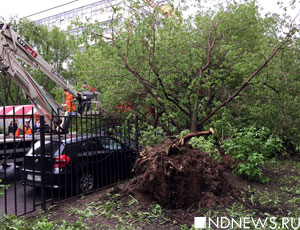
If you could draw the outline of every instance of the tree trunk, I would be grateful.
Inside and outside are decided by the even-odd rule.
[[[197,131],[197,112],[196,114],[193,110],[190,120],[190,132],[192,133]]]
[[[158,124],[159,117],[159,113],[157,107],[155,106],[154,118],[153,125],[154,128],[157,128]]]

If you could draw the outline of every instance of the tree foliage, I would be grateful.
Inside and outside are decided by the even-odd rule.
[[[296,135],[287,134],[286,128],[292,126],[296,128],[299,121],[297,114],[297,106],[299,102],[297,94],[297,54],[298,48],[297,35],[293,24],[289,24],[291,19],[269,14],[262,16],[256,1],[245,1],[241,2],[231,1],[207,9],[198,4],[198,10],[193,16],[184,17],[184,10],[188,3],[183,1],[178,8],[173,10],[176,15],[165,17],[161,12],[159,2],[157,7],[152,7],[148,2],[131,0],[124,3],[130,10],[126,18],[122,17],[122,5],[115,7],[112,19],[107,25],[110,29],[109,33],[97,24],[88,24],[89,33],[95,44],[76,56],[74,61],[75,71],[84,79],[88,79],[102,92],[105,107],[114,109],[121,104],[129,104],[138,114],[145,114],[145,108],[152,107],[152,116],[143,117],[155,127],[159,124],[167,133],[177,132],[186,128],[192,131],[199,130],[211,126],[218,126],[217,133],[221,138],[223,132],[230,131],[230,126],[239,127],[246,127],[253,123],[259,127],[264,124],[272,131],[295,141]],[[262,65],[266,68],[261,68],[257,78],[245,84],[248,88],[237,95],[237,100],[219,110],[212,119],[205,123],[201,122],[219,105],[233,96],[237,89]],[[281,44],[278,55],[273,58],[272,51]],[[170,1],[161,2],[174,6],[174,2]],[[285,33],[289,30],[288,39]]]
[[[269,178],[265,177],[261,168],[260,168],[264,163],[267,160],[274,156],[274,153],[284,151],[281,139],[275,136],[270,135],[270,130],[262,126],[262,128],[257,130],[255,127],[252,126],[236,132],[234,136],[224,142],[223,147],[227,153],[231,155],[235,159],[239,161],[235,167],[236,175],[244,176],[251,180],[256,180],[265,183],[269,181]]]

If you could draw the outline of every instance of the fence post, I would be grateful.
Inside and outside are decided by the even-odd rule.
[[[41,207],[44,212],[46,209],[46,198],[45,179],[45,121],[44,116],[41,115],[40,118],[40,133],[41,153],[40,151],[41,155]]]
[[[139,144],[138,145],[139,138],[139,132],[138,128],[139,130],[138,123],[138,115],[136,115],[135,124],[135,139],[136,149],[138,152]]]

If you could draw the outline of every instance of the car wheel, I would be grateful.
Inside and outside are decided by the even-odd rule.
[[[78,187],[80,192],[82,193],[86,193],[92,191],[94,188],[94,178],[92,174],[92,173],[89,172],[85,172],[81,174],[78,180]]]

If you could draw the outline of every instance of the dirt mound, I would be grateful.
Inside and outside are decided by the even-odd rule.
[[[138,175],[130,181],[127,187],[127,191],[138,199],[144,199],[148,201],[154,201],[167,208],[187,208],[195,205],[199,207],[209,207],[227,200],[233,190],[233,187],[226,178],[226,173],[231,173],[232,161],[228,156],[223,157],[222,163],[219,163],[208,155],[187,145],[175,148],[175,140],[165,140],[162,144],[152,148],[148,148],[141,152],[141,157],[136,161],[134,169]]]

